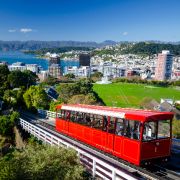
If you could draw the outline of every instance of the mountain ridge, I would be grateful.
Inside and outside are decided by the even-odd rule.
[[[24,41],[4,41],[0,40],[0,50],[38,50],[44,48],[50,48],[69,47],[88,47],[97,48],[104,47],[110,45],[114,45],[124,43],[137,43],[139,42],[129,41],[118,41],[120,42],[110,40],[106,40],[102,42],[88,41],[49,41],[38,41],[34,40]],[[150,42],[168,44],[180,44],[180,41],[176,42],[171,42],[155,41],[152,40],[148,41],[140,41],[143,42]]]

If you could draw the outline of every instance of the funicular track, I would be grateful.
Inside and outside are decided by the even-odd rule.
[[[95,177],[95,175],[101,177],[103,179],[153,179],[165,180],[167,179],[171,180],[172,179],[176,180],[180,179],[179,175],[155,164],[148,168],[148,169],[136,166],[107,153],[96,148],[88,145],[76,139],[70,137],[70,136],[60,133],[55,130],[55,126],[46,122],[47,121],[34,117],[32,119],[32,116],[25,114],[21,114],[21,117],[26,120],[30,123],[58,137],[72,145],[71,147],[74,149],[73,147],[77,148],[85,154],[78,152],[81,161],[88,171]],[[118,176],[117,174],[113,175],[116,178],[112,178],[108,176],[107,176],[105,171],[109,171],[109,175],[111,170],[107,169],[111,167],[115,167],[114,168],[118,169],[124,173],[127,174],[127,178],[125,178],[122,176]],[[97,166],[101,167],[101,172],[94,172],[94,163],[91,158],[90,158],[86,155],[89,154],[100,160],[100,162],[96,162]],[[109,165],[107,168],[100,163],[102,162],[102,161]],[[99,174],[101,173],[104,175],[103,177]],[[112,170],[112,174],[114,173]]]

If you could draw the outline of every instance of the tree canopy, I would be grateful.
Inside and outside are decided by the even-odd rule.
[[[74,180],[78,180],[82,179],[82,175],[84,170],[80,163],[79,159],[77,156],[76,152],[70,149],[60,148],[48,146],[40,145],[32,145],[28,144],[25,149],[21,150],[16,150],[2,158],[0,158],[0,179],[36,179],[40,180],[47,179],[45,180],[60,179],[68,180],[70,179]]]
[[[7,82],[8,76],[10,73],[7,65],[0,65],[0,95],[3,95],[4,90],[8,89],[8,83]]]
[[[33,109],[37,109],[39,108],[44,109],[48,109],[49,105],[49,101],[50,102],[48,97],[44,89],[40,86],[32,86],[24,93],[23,97],[26,105],[28,109],[32,110]]]
[[[11,136],[13,133],[13,128],[15,124],[15,123],[18,119],[19,117],[19,113],[15,112],[14,112],[10,115],[6,115],[0,116],[0,135],[5,136]]]
[[[50,109],[53,110],[57,104],[64,103],[69,103],[78,104],[76,103],[83,104],[99,104],[104,105],[104,102],[99,97],[97,93],[93,91],[93,85],[90,79],[82,79],[74,83],[59,84],[56,88],[57,92],[59,93],[59,97],[57,102],[55,102],[51,103]]]
[[[7,65],[0,65],[0,84],[1,86],[3,82],[7,81],[8,75],[10,73]]]
[[[172,132],[173,130],[173,134],[176,138],[180,138],[180,120],[173,120],[173,127]]]
[[[14,71],[12,71],[8,76],[8,81],[11,86],[11,87],[15,88],[22,87],[22,86],[27,88],[31,85],[34,85],[36,82],[37,78],[36,74],[28,70],[26,70],[23,72],[22,72],[18,70]]]
[[[81,79],[83,80],[80,80],[74,83],[64,84],[60,84],[60,85],[56,87],[56,89],[60,95],[60,98],[63,100],[61,101],[67,103],[70,98],[75,95],[81,94],[86,95],[89,93],[93,93],[93,88],[92,88],[93,86],[90,80],[85,79]]]
[[[72,96],[73,97],[68,100],[68,104],[84,104],[93,105],[97,104],[97,100],[92,93],[90,93],[86,95],[81,94]]]
[[[163,50],[171,50],[169,51],[175,55],[180,55],[180,45],[166,44],[157,43],[143,42],[139,42],[141,43],[137,43],[129,47],[124,49],[122,52],[125,54],[140,54],[151,55],[159,53]]]
[[[71,73],[69,73],[64,76],[68,78],[68,79],[72,79],[75,78],[75,75]]]

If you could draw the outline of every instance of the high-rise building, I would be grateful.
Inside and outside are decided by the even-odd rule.
[[[54,53],[55,54],[51,54],[49,58],[50,58],[49,61],[49,66],[51,66],[53,64],[60,64],[60,58],[58,54]]]
[[[61,68],[59,64],[51,64],[49,67],[49,75],[51,75],[51,76],[56,78],[60,78],[62,73]]]
[[[80,54],[79,57],[79,66],[90,66],[90,54]]]
[[[171,79],[172,70],[173,56],[173,55],[169,53],[171,52],[167,50],[163,50],[161,54],[160,52],[158,55],[158,59],[156,64],[155,75],[155,80],[164,81],[162,80],[167,80]]]

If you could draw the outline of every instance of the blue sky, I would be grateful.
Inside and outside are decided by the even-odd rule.
[[[87,41],[94,41],[101,42],[105,40],[126,41],[160,40],[165,41],[180,41],[180,0],[0,0],[0,40],[64,40]]]

